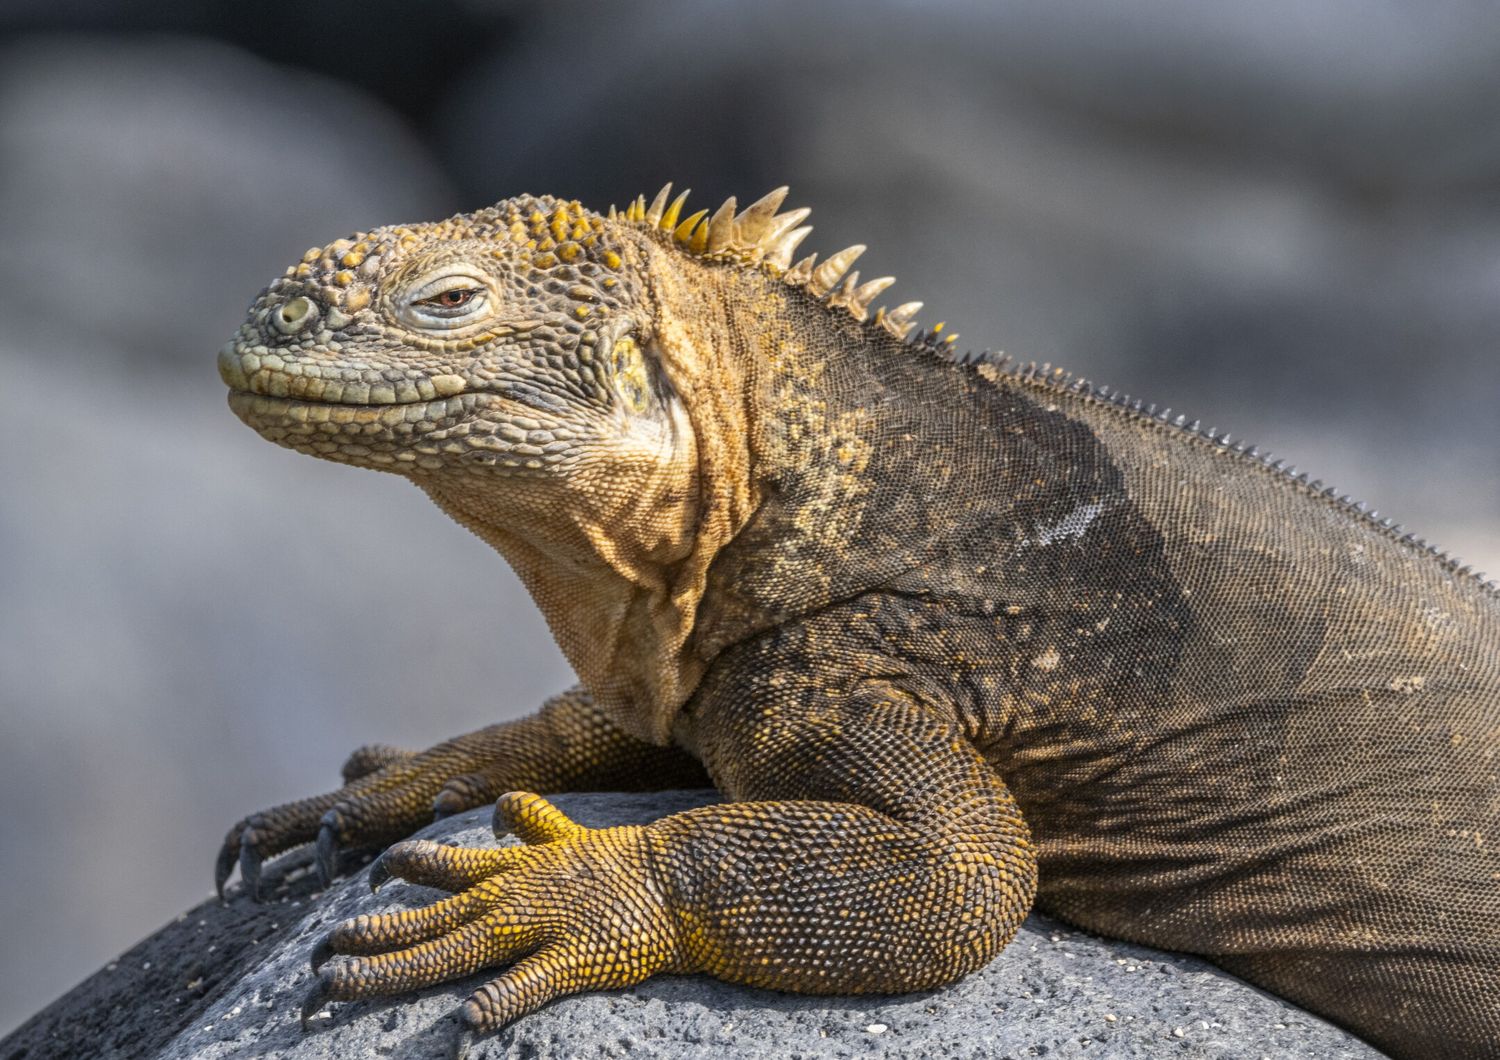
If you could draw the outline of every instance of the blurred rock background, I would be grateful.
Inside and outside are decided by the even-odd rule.
[[[221,834],[239,814],[330,786],[347,750],[372,739],[417,746],[521,712],[570,679],[536,614],[505,566],[399,479],[319,463],[265,444],[227,413],[212,357],[256,291],[308,245],[385,221],[430,219],[522,191],[554,192],[603,208],[674,179],[705,206],[786,183],[815,211],[815,250],[869,242],[866,275],[898,274],[900,300],[919,298],[972,343],[1066,366],[1262,443],[1492,573],[1500,568],[1500,22],[1485,5],[1295,0],[1205,5],[1194,0],[939,2],[544,3],[519,0],[104,4],[75,0],[10,0],[0,12],[0,897],[0,1033],[205,893]]]

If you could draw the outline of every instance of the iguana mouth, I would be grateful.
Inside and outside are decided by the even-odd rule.
[[[429,401],[394,402],[375,404],[285,397],[232,388],[229,395],[230,408],[243,417],[247,413],[263,418],[274,418],[306,423],[359,424],[379,424],[392,427],[405,423],[417,424],[425,421],[439,425],[457,420],[474,407],[481,395],[477,392]]]
[[[454,373],[438,373],[390,381],[372,370],[347,369],[342,373],[336,368],[326,375],[305,371],[313,366],[290,361],[274,350],[263,347],[248,349],[236,343],[221,349],[218,358],[218,369],[222,380],[233,392],[281,399],[313,405],[382,408],[438,403],[465,393],[468,389],[467,381]]]
[[[229,409],[244,423],[270,442],[327,459],[393,471],[431,471],[445,466],[445,456],[470,455],[477,448],[468,442],[476,411],[490,396],[476,391],[437,400],[375,405],[338,403],[288,398],[231,388],[228,398]]]

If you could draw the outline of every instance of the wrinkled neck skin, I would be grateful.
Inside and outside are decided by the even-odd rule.
[[[544,615],[560,647],[598,704],[631,734],[660,744],[669,740],[674,714],[693,692],[709,661],[692,649],[692,634],[703,604],[709,566],[755,509],[755,490],[749,468],[746,397],[735,335],[741,323],[730,315],[741,294],[726,289],[746,280],[742,270],[706,269],[676,251],[635,233],[626,252],[640,255],[642,273],[655,277],[652,320],[638,335],[664,382],[670,428],[632,464],[611,457],[608,467],[571,473],[565,481],[489,476],[484,470],[412,476],[419,486],[450,515],[499,551],[516,571]]]
[[[653,717],[683,700],[701,675],[682,658],[681,647],[692,616],[694,599],[679,583],[693,562],[698,504],[693,436],[685,417],[678,416],[671,437],[662,438],[659,462],[643,459],[635,468],[618,466],[570,479],[564,492],[555,481],[509,479],[477,473],[466,477],[434,476],[416,481],[441,508],[501,553],[529,591],[547,621],[557,643],[597,702],[633,735],[660,741]]]
[[[681,621],[673,585],[678,567],[692,554],[690,532],[696,506],[690,464],[680,460],[664,469],[641,467],[634,473],[571,483],[565,498],[552,482],[517,480],[475,474],[465,477],[437,476],[416,481],[443,510],[503,554],[543,613],[559,645],[582,681],[622,724],[645,736],[632,719],[644,717],[635,704],[678,697],[678,684],[688,676],[660,661],[681,638],[676,630]],[[689,458],[692,452],[690,434],[686,439]]]

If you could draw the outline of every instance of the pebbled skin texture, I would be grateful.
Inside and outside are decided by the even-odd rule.
[[[626,737],[595,709],[587,692],[576,687],[551,698],[535,716],[498,724],[448,741],[420,754],[379,747],[359,748],[342,767],[346,786],[334,793],[288,804],[246,818],[231,828],[219,855],[216,878],[220,893],[235,865],[250,866],[246,883],[257,881],[259,863],[264,857],[325,835],[341,846],[373,847],[404,837],[434,818],[488,803],[512,788],[524,787],[551,792],[567,790],[655,790],[706,785],[707,779],[698,761],[675,747],[660,747]]]
[[[677,970],[800,992],[906,991],[941,986],[985,964],[1009,941],[1032,904],[1097,932],[1202,955],[1402,1056],[1500,1056],[1500,595],[1438,555],[1254,457],[1048,372],[953,356],[932,332],[907,342],[900,314],[871,316],[857,281],[789,261],[778,192],[758,205],[682,225],[664,197],[605,219],[573,203],[524,197],[432,225],[393,226],[314,250],[263,293],[219,362],[236,413],[269,439],[313,455],[404,474],[517,568],[583,682],[535,715],[410,755],[379,748],[355,754],[342,790],[249,817],[231,831],[218,864],[221,885],[238,859],[253,886],[261,859],[315,838],[327,873],[343,847],[388,844],[427,818],[498,798],[497,823],[530,845],[490,854],[406,842],[389,849],[374,870],[450,890],[434,907],[340,925],[317,949],[308,1013],[330,1000],[384,995],[507,965],[463,1009],[469,1035],[487,1033],[559,995]],[[699,782],[705,773],[730,801],[634,828],[578,829],[539,796],[576,787],[663,788]]]

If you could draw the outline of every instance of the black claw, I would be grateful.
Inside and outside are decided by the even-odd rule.
[[[253,900],[259,901],[262,896],[261,889],[261,868],[262,858],[252,845],[242,840],[239,852],[239,866],[245,889]]]
[[[304,1032],[308,1029],[309,1020],[324,1007],[330,998],[332,990],[332,975],[328,973],[320,973],[303,1001],[300,1017],[301,1027]]]
[[[502,812],[500,803],[497,801],[492,817],[491,828],[495,839],[502,840],[511,834],[511,828],[507,818]]]
[[[382,885],[392,878],[392,874],[386,864],[384,853],[371,862],[369,870],[369,885],[372,893],[376,893]]]
[[[338,863],[338,843],[336,831],[336,819],[331,812],[323,818],[316,843],[316,864],[321,885],[324,889],[330,885],[337,873]]]
[[[222,845],[217,857],[215,869],[215,883],[216,891],[220,900],[224,900],[226,884],[239,857],[238,833],[236,832],[232,840],[228,840]]]
[[[317,973],[326,962],[337,954],[331,942],[330,936],[325,935],[315,945],[310,955],[310,963],[313,971]]]

